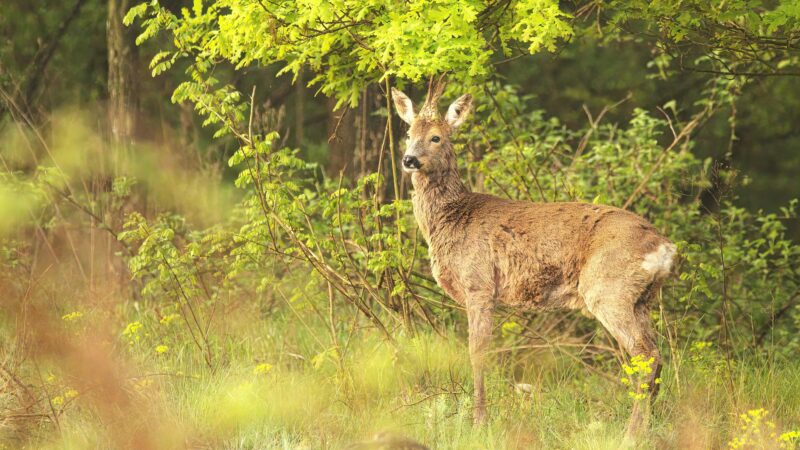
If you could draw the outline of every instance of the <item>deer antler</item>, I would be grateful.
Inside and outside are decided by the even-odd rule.
[[[420,110],[418,116],[433,119],[439,118],[438,103],[446,85],[446,73],[442,73],[437,79],[435,75],[430,77],[428,90],[425,102]]]

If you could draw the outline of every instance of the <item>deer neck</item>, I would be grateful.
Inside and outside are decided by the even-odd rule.
[[[431,172],[415,172],[412,176],[412,182],[415,192],[413,203],[415,217],[426,240],[430,243],[431,233],[438,229],[437,224],[452,206],[460,199],[469,193],[469,190],[461,180],[456,168],[449,168],[441,171]]]

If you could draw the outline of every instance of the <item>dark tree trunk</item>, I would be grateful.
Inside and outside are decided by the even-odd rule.
[[[356,126],[358,136],[355,174],[359,178],[379,170],[378,165],[381,148],[383,144],[385,128],[385,119],[371,114],[383,106],[384,99],[376,85],[371,85],[362,92],[362,97],[357,110]],[[385,177],[385,164],[383,164],[382,171]]]
[[[295,84],[295,131],[295,146],[298,148],[302,147],[304,139],[304,131],[305,111],[304,107],[305,95],[305,91],[306,87],[304,81],[302,68],[297,77]]]
[[[135,130],[139,102],[137,93],[135,32],[123,25],[123,18],[131,6],[132,0],[108,0],[108,12],[106,28],[108,63],[108,77],[107,81],[108,97],[108,114],[110,130],[111,148],[110,160],[112,165],[108,173],[112,178],[127,173],[130,169],[131,157],[130,152]],[[117,286],[126,286],[125,280],[130,277],[121,258],[115,258],[114,254],[118,249],[118,244],[108,237],[107,246],[107,267],[110,277],[118,279]],[[123,209],[134,208],[141,211],[147,211],[147,197],[143,189],[135,199],[131,199]],[[120,217],[112,217],[109,224],[115,228],[121,227]],[[94,180],[101,185],[108,185],[107,180]]]
[[[136,75],[135,71],[136,51],[133,32],[125,27],[121,21],[131,5],[131,0],[109,0],[108,5],[107,32],[109,113],[112,138],[115,144],[128,145],[133,136],[138,102],[136,92]]]
[[[354,167],[356,141],[355,114],[353,110],[345,107],[334,110],[336,103],[336,99],[330,98],[327,101],[328,116],[327,125],[327,130],[329,149],[329,157],[327,167],[327,173],[330,178],[338,178],[343,171],[345,176],[351,177],[356,173]]]

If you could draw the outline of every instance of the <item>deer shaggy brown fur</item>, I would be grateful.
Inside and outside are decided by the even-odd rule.
[[[469,347],[474,379],[474,421],[482,424],[487,418],[484,379],[486,356],[492,333],[492,311],[498,303],[525,309],[588,309],[631,356],[640,355],[647,359],[653,358],[652,371],[646,381],[651,399],[655,394],[661,361],[649,315],[648,301],[670,272],[676,247],[642,217],[615,207],[581,203],[537,203],[511,200],[469,191],[458,175],[456,158],[450,139],[451,132],[462,123],[471,110],[472,97],[468,94],[456,99],[443,119],[439,114],[437,104],[445,84],[441,81],[430,86],[425,103],[418,113],[407,95],[393,88],[392,93],[397,112],[410,126],[403,163],[404,171],[412,173],[414,214],[429,248],[433,276],[447,294],[466,309],[469,329]],[[628,427],[628,435],[636,435],[646,425],[649,415],[649,400],[635,403]]]

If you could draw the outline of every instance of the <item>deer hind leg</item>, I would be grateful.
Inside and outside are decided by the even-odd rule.
[[[661,370],[661,356],[656,344],[655,334],[652,325],[647,302],[651,293],[650,289],[645,289],[643,293],[634,296],[619,289],[620,296],[605,296],[601,298],[587,298],[587,305],[590,311],[615,338],[631,358],[639,356],[645,361],[650,361],[646,373],[638,381],[647,385],[646,387],[638,386],[632,386],[633,391],[647,395],[644,399],[637,399],[634,404],[626,431],[626,437],[634,439],[649,427],[650,407],[659,387],[656,382]]]
[[[473,418],[475,424],[480,425],[485,423],[487,419],[486,400],[484,382],[484,375],[486,366],[487,354],[491,341],[493,300],[478,296],[473,296],[467,300],[467,311],[469,330],[469,347],[470,357],[473,373],[474,391]]]

